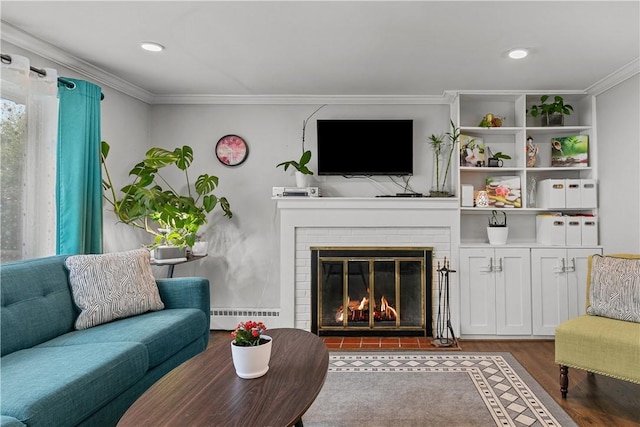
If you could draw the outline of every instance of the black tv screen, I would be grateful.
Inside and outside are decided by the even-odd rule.
[[[317,139],[318,175],[413,175],[413,120],[328,120],[318,119],[317,124]]]

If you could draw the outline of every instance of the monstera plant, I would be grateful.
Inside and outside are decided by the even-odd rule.
[[[102,141],[101,152],[101,160],[104,173],[103,184],[104,198],[111,206],[115,214],[121,222],[146,231],[154,236],[154,242],[149,247],[155,248],[161,245],[168,245],[183,248],[194,245],[199,228],[207,222],[207,215],[218,206],[229,219],[233,216],[228,200],[224,197],[219,197],[212,193],[218,185],[219,180],[217,176],[206,174],[199,175],[194,182],[190,180],[188,170],[194,158],[192,147],[185,146],[170,151],[162,148],[154,147],[147,151],[144,159],[133,167],[129,173],[132,181],[119,190],[121,194],[116,194],[106,163],[110,148],[108,142]],[[169,183],[161,173],[171,166],[183,171],[186,187],[183,195],[178,191],[176,186]]]

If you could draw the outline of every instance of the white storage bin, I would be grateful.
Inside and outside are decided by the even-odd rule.
[[[549,209],[565,208],[565,179],[547,179],[539,182],[538,181],[537,188],[536,206],[542,208],[551,208]]]
[[[581,199],[582,179],[565,179],[565,208],[579,208],[583,207]]]
[[[536,216],[536,240],[538,244],[557,246],[564,246],[566,243],[566,223],[567,217],[558,215],[546,215],[542,214]]]
[[[580,193],[581,203],[581,208],[597,208],[597,188],[595,180],[591,179],[580,179],[581,189]]]
[[[581,243],[583,246],[596,245],[598,244],[598,222],[596,216],[585,216],[581,218],[582,222],[581,231]]]
[[[570,246],[573,245],[581,245],[582,241],[582,217],[576,216],[570,216],[566,217],[565,226],[565,235],[566,245]]]

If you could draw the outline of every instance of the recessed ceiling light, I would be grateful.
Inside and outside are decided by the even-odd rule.
[[[528,50],[520,48],[516,48],[509,51],[508,56],[513,59],[521,59],[525,58],[528,54]]]
[[[153,42],[142,42],[140,45],[142,49],[152,52],[159,52],[165,49],[165,47],[160,44]]]

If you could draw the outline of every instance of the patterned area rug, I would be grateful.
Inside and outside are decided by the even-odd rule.
[[[314,403],[303,417],[303,424],[308,427],[331,426],[494,426],[577,426],[574,422],[509,353],[450,353],[437,354],[432,352],[416,353],[343,353],[331,352],[328,373],[323,389]]]

